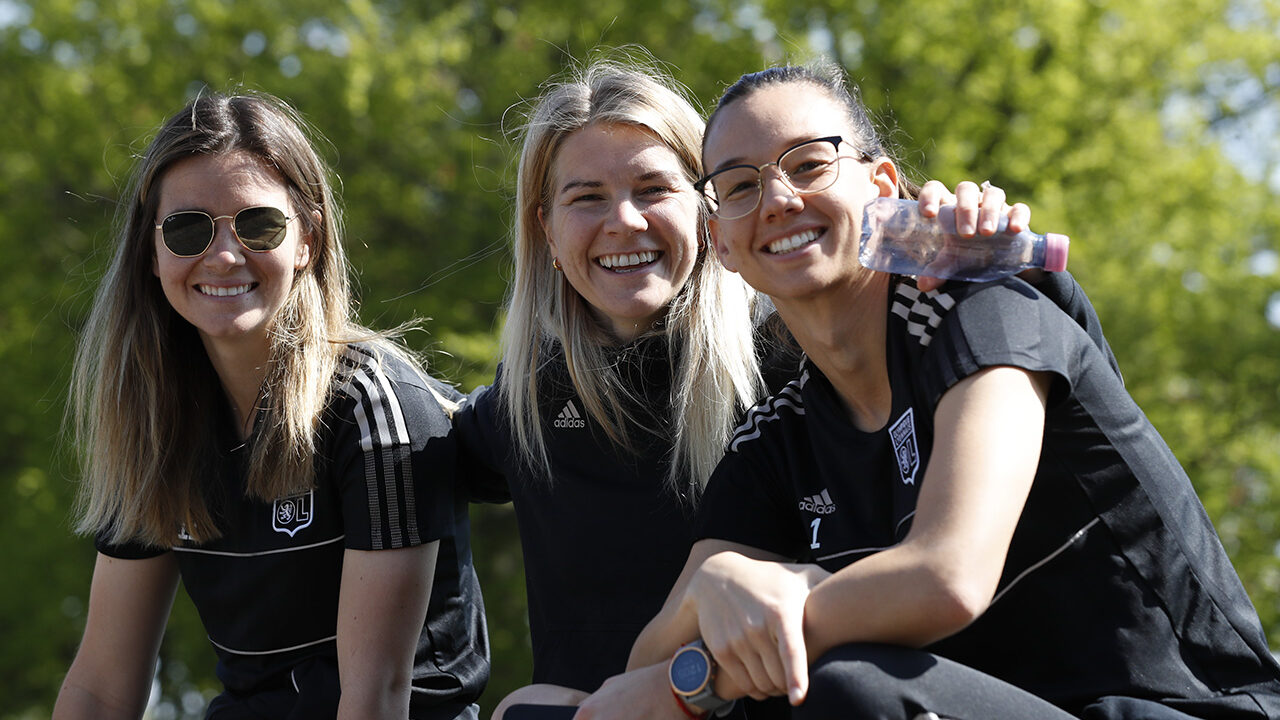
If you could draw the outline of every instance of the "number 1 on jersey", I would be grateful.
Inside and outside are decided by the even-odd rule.
[[[819,526],[822,518],[816,518],[811,522],[812,534],[812,540],[810,546],[811,549],[818,549],[821,544],[818,539]]]

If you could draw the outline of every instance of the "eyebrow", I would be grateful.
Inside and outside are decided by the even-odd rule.
[[[577,180],[571,180],[567,182],[560,188],[559,193],[563,193],[572,190],[582,188],[590,188],[592,189],[602,187],[603,183],[599,181]]]
[[[708,173],[738,165],[750,165],[754,167],[759,167],[747,161],[745,157],[740,155],[724,160],[713,169],[708,171]],[[827,136],[818,135],[811,137],[807,136],[793,137],[787,142],[783,144],[784,151],[792,149],[798,145]],[[776,156],[774,159],[766,162],[776,162]]]
[[[596,180],[585,180],[576,179],[567,181],[559,190],[559,194],[578,189],[597,189],[604,186],[604,182]],[[685,176],[679,172],[659,169],[646,172],[635,177],[635,182],[645,182],[659,178],[681,179]]]
[[[740,165],[748,165],[743,157],[740,156],[727,159],[718,165],[712,170],[709,172],[715,172],[730,167]]]

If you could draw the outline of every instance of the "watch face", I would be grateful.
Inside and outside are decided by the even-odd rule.
[[[708,682],[710,670],[707,658],[698,648],[684,648],[673,658],[670,668],[670,678],[672,686],[676,692],[682,695],[692,695],[702,690]]]

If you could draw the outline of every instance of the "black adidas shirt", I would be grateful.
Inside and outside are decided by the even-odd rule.
[[[222,537],[201,546],[180,538],[174,547],[184,586],[196,606],[219,660],[217,671],[229,694],[213,703],[261,695],[272,713],[299,712],[308,717],[333,717],[337,702],[336,616],[344,549],[379,550],[441,541],[427,619],[416,652],[410,714],[412,718],[476,718],[475,701],[488,679],[488,650],[480,592],[471,562],[467,498],[455,496],[456,447],[449,418],[415,371],[390,356],[378,362],[361,346],[349,346],[340,360],[351,375],[327,406],[317,441],[315,490],[269,503],[247,498],[243,488],[249,449],[228,438],[211,504]],[[116,558],[154,557],[160,551],[138,546],[111,546],[98,541],[97,550]],[[431,381],[442,397],[460,399],[452,388]]]
[[[559,344],[554,344],[539,376],[540,415],[553,474],[549,479],[520,465],[498,391],[505,378],[500,367],[493,387],[479,389],[454,417],[465,462],[460,479],[468,483],[473,499],[514,502],[523,550],[534,666],[533,681],[595,691],[607,678],[623,671],[633,642],[648,621],[657,613],[683,566],[692,542],[690,504],[662,488],[671,449],[669,406],[671,363],[664,338],[649,337],[622,348],[617,357],[623,382],[641,397],[633,411],[641,422],[629,428],[634,453],[616,445],[586,411],[571,382]]]
[[[896,284],[887,321],[892,410],[887,427],[867,434],[853,427],[834,388],[816,367],[806,362],[800,378],[749,414],[711,480],[700,509],[697,534],[765,549],[834,571],[901,541],[908,532],[932,445],[932,417],[940,396],[958,381],[988,366],[1006,365],[1053,373],[1042,454],[1035,480],[1014,536],[995,599],[983,616],[961,632],[926,648],[1026,689],[1077,715],[1092,704],[1097,717],[1126,717],[1125,697],[1151,698],[1203,718],[1280,718],[1280,670],[1270,653],[1258,619],[1183,469],[1125,390],[1083,296],[1058,299],[1076,320],[1019,279],[980,285],[950,284],[940,293],[923,294],[907,281]]]

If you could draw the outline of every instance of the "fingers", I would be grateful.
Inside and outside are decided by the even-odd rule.
[[[955,214],[956,232],[960,235],[966,237],[971,236],[976,232],[978,225],[979,208],[982,203],[983,192],[978,185],[970,181],[963,181],[956,186],[956,209]]]
[[[796,706],[802,703],[807,693],[808,677],[807,673],[808,667],[807,649],[805,644],[802,617],[785,617],[781,618],[782,626],[777,638],[777,654],[783,666],[785,681],[781,688],[787,695],[791,705]]]
[[[764,661],[758,653],[752,651],[746,652],[722,651],[713,654],[721,672],[725,673],[736,687],[754,699],[762,700],[773,694],[779,694],[781,690],[775,690],[764,666]]]
[[[956,186],[956,232],[962,237],[968,237],[975,233],[991,236],[1000,230],[1000,225],[1007,218],[1010,232],[1020,232],[1028,228],[1032,211],[1022,202],[1013,206],[1006,205],[1007,197],[1003,188],[995,186],[987,181],[979,185],[965,180]],[[919,214],[925,214],[923,208]]]
[[[916,284],[920,291],[927,292],[938,289],[945,283],[945,279],[923,276],[918,276]]]
[[[1005,204],[1006,194],[1003,189],[992,185],[988,182],[984,182],[981,187],[982,193],[980,200],[978,223],[978,232],[983,235],[991,235],[997,232],[1001,219],[1010,208]]]
[[[944,184],[936,180],[930,180],[921,188],[918,198],[919,211],[923,217],[936,217],[941,206],[955,204],[956,196],[949,191]]]
[[[1008,214],[1009,218],[1008,230],[1013,233],[1018,233],[1023,231],[1029,229],[1031,212],[1029,207],[1024,203],[1015,203],[1010,210]]]
[[[703,639],[722,672],[743,692],[757,700],[788,693],[790,671],[786,665],[789,660],[780,655],[779,648],[784,646],[777,639],[783,625],[782,616],[770,614],[767,619],[763,617],[747,621],[722,638],[720,632],[704,630]],[[787,644],[793,644],[795,640],[787,639]],[[803,637],[799,641],[803,648]]]

